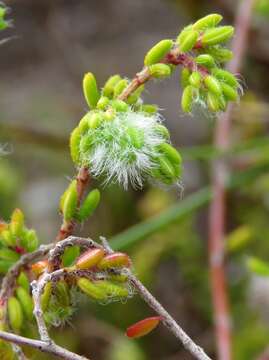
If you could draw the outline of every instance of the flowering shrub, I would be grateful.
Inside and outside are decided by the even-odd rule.
[[[143,92],[145,84],[151,78],[162,79],[170,77],[176,70],[177,65],[182,66],[181,79],[183,90],[181,105],[183,111],[190,113],[195,103],[215,113],[225,110],[229,101],[238,101],[240,86],[236,77],[221,67],[232,57],[232,52],[222,45],[232,37],[234,31],[232,26],[219,26],[221,15],[211,14],[186,27],[177,35],[176,40],[168,39],[162,40],[151,48],[145,56],[143,69],[131,80],[124,78],[117,74],[110,77],[100,90],[93,73],[87,73],[83,80],[83,90],[86,101],[90,109],[83,117],[71,134],[70,145],[71,157],[78,170],[77,176],[72,180],[60,200],[59,208],[64,220],[57,238],[58,243],[38,248],[38,239],[34,230],[29,229],[25,226],[23,212],[16,208],[9,223],[0,222],[0,270],[4,277],[0,294],[0,330],[10,330],[17,334],[25,334],[36,322],[41,341],[38,345],[28,340],[29,345],[67,359],[82,359],[81,357],[60,348],[49,339],[47,326],[58,326],[66,322],[72,315],[76,307],[79,292],[85,294],[92,300],[104,303],[112,301],[124,301],[134,295],[134,288],[159,315],[145,319],[129,328],[126,333],[130,337],[139,337],[153,330],[160,322],[164,322],[176,335],[193,355],[200,359],[209,359],[205,353],[191,341],[179,326],[133,275],[131,261],[127,254],[113,251],[104,239],[102,246],[88,239],[72,237],[76,224],[86,221],[94,212],[100,201],[100,191],[96,188],[87,193],[87,186],[91,177],[99,179],[105,184],[116,182],[125,187],[142,188],[145,181],[168,186],[180,184],[182,172],[182,159],[180,153],[171,145],[169,132],[165,125],[165,120],[160,113],[157,106],[143,103]],[[1,339],[0,349],[5,359],[13,359],[14,349]],[[5,7],[0,14],[2,29],[8,24],[4,21]]]

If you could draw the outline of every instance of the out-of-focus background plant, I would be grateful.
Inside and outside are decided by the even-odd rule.
[[[0,158],[0,217],[8,221],[13,207],[23,208],[29,224],[36,229],[43,244],[51,242],[59,227],[58,200],[74,173],[68,150],[68,136],[84,113],[85,104],[80,87],[82,75],[90,69],[102,84],[112,72],[132,77],[145,53],[153,44],[165,37],[170,38],[187,24],[208,13],[220,12],[228,25],[234,21],[239,1],[216,0],[212,1],[150,0],[85,1],[11,0],[5,3],[11,7],[16,27],[6,30],[5,37],[17,35],[1,48],[0,144],[5,145],[5,155]],[[136,274],[145,283],[186,330],[212,357],[216,357],[208,268],[207,246],[208,234],[207,223],[208,211],[207,206],[212,196],[210,185],[210,163],[223,155],[211,145],[215,120],[205,111],[194,112],[193,116],[182,114],[179,104],[178,79],[174,77],[166,82],[149,84],[145,95],[146,101],[156,103],[163,109],[174,145],[180,148],[184,163],[184,191],[175,190],[167,191],[148,186],[141,192],[125,191],[114,184],[103,189],[102,202],[90,222],[81,229],[83,234],[95,238],[101,234],[110,238],[114,246],[127,252],[132,257]],[[233,109],[229,151],[225,155],[233,167],[229,185],[226,249],[228,256],[226,267],[232,318],[232,335],[233,357],[238,360],[259,359],[269,345],[269,197],[269,141],[267,137],[269,116],[268,94],[269,84],[269,0],[257,0],[253,10],[248,46],[241,73],[244,95],[241,102]],[[125,328],[131,323],[148,315],[148,308],[135,296],[125,307],[121,304],[100,305],[85,303],[72,321],[72,326],[53,333],[58,342],[72,350],[102,360],[190,359],[190,355],[178,347],[178,343],[161,326],[149,336],[138,341],[130,341],[124,335]],[[48,355],[37,354],[38,359],[49,359]]]

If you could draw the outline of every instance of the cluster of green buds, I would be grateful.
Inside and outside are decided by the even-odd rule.
[[[230,50],[222,45],[234,35],[234,28],[231,26],[218,26],[223,17],[218,14],[211,14],[184,28],[178,36],[176,42],[181,53],[183,68],[181,75],[181,82],[183,90],[181,105],[184,112],[191,112],[194,103],[200,104],[213,112],[225,111],[228,101],[237,101],[240,88],[238,80],[233,74],[221,68],[224,64],[232,58],[233,54]]]
[[[121,273],[123,268],[129,268],[131,265],[131,261],[127,254],[119,252],[115,252],[107,255],[101,247],[96,249],[90,249],[82,254],[77,260],[70,270],[76,270],[83,275],[83,270],[90,270],[91,274],[90,276],[82,276],[77,279],[76,283],[79,289],[85,294],[92,299],[105,303],[112,301],[123,300],[128,299],[132,294],[128,281],[127,275]]]
[[[211,14],[186,27],[180,32],[175,41],[168,39],[164,39],[151,48],[145,56],[144,63],[152,77],[165,77],[170,75],[175,65],[182,65],[183,69],[181,75],[181,84],[183,88],[183,93],[181,103],[182,110],[185,112],[191,112],[192,108],[195,103],[207,108],[212,112],[225,111],[228,101],[236,101],[240,87],[238,81],[234,75],[227,71],[222,69],[223,65],[232,58],[233,53],[223,45],[234,35],[234,28],[231,26],[218,26],[223,17],[218,14]]]
[[[109,78],[100,92],[93,74],[87,73],[83,81],[83,89],[86,100],[91,109],[82,119],[72,133],[70,140],[71,155],[74,162],[79,166],[88,166],[93,177],[103,176],[105,182],[119,181],[126,189],[130,183],[135,187],[142,187],[145,179],[169,185],[178,182],[182,172],[180,155],[170,143],[168,130],[162,123],[160,114],[158,114],[156,105],[144,104],[140,96],[144,86],[140,86],[124,101],[119,99],[119,95],[125,90],[129,83],[127,79],[122,79],[118,74]]]
[[[31,294],[30,285],[29,279],[25,272],[21,272],[18,278],[15,290],[13,296],[9,297],[7,305],[8,322],[11,328],[14,332],[19,333],[28,326],[31,326],[33,319],[33,312],[34,308],[33,301]]]
[[[68,187],[62,196],[60,200],[60,211],[63,215],[65,221],[75,220],[79,222],[83,222],[89,217],[93,214],[98,205],[100,201],[100,193],[98,189],[94,189],[88,193],[83,201],[78,208],[78,199],[77,184],[77,180],[73,180]]]
[[[125,300],[132,296],[132,290],[128,282],[127,274],[122,273],[122,269],[131,267],[131,262],[129,258],[125,253],[117,252],[109,254],[102,247],[98,248],[91,248],[78,255],[70,266],[64,266],[65,259],[63,255],[61,267],[65,269],[66,273],[70,274],[66,280],[62,280],[56,283],[48,282],[45,287],[41,299],[42,309],[44,313],[44,317],[48,325],[57,326],[61,325],[70,319],[74,311],[78,296],[77,295],[78,291],[83,293],[93,300],[103,303],[107,303],[112,301]],[[42,260],[32,265],[31,269],[33,276],[37,279],[43,274],[48,264],[47,260]],[[73,249],[73,246],[68,249]]]
[[[39,242],[35,230],[27,228],[24,223],[24,215],[20,209],[15,209],[11,216],[10,223],[0,222],[0,273],[6,273],[13,264],[18,261],[21,255],[26,253],[36,251]]]

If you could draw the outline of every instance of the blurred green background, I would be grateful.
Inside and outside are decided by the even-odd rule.
[[[239,2],[227,0],[114,0],[10,0],[5,3],[13,9],[10,15],[14,22],[14,27],[5,32],[1,37],[15,37],[1,47],[0,66],[0,143],[6,153],[0,159],[0,217],[7,220],[14,207],[21,207],[25,212],[28,225],[35,228],[44,243],[52,242],[62,221],[58,213],[59,198],[75,172],[68,152],[68,135],[86,111],[86,106],[81,89],[81,78],[88,70],[95,73],[100,85],[114,72],[131,78],[142,66],[144,53],[159,40],[176,36],[180,29],[196,19],[211,12],[220,12],[224,17],[224,22],[232,25]],[[184,160],[184,190],[178,189],[165,190],[148,187],[141,192],[125,191],[116,186],[105,187],[102,192],[102,202],[94,216],[77,233],[97,239],[101,235],[108,237],[114,245],[128,252],[133,259],[135,272],[190,335],[215,359],[215,348],[207,259],[207,205],[211,197],[210,184],[210,162],[221,155],[211,145],[215,121],[210,115],[202,111],[191,116],[183,115],[180,109],[179,75],[170,80],[147,85],[146,100],[159,105],[170,129],[174,144],[181,149]],[[227,269],[233,319],[233,350],[235,360],[256,359],[269,345],[269,278],[251,273],[246,266],[248,256],[256,256],[269,261],[269,141],[267,137],[269,126],[269,0],[258,0],[254,9],[248,49],[241,76],[245,92],[243,99],[234,109],[230,149],[226,155],[233,169],[232,179],[228,199]],[[137,296],[125,304],[112,304],[105,306],[87,302],[83,303],[71,323],[55,331],[54,335],[58,342],[92,359],[121,360],[145,360],[149,359],[170,360],[191,358],[162,325],[149,336],[138,341],[128,340],[124,335],[127,325],[153,313]],[[51,359],[48,355],[37,354],[35,359]],[[129,231],[124,231],[135,224],[140,224]]]

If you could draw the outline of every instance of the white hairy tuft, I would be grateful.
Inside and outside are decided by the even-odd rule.
[[[151,169],[156,166],[154,160],[159,154],[156,146],[165,142],[163,135],[156,131],[156,126],[161,123],[161,118],[160,114],[155,114],[150,116],[141,112],[135,112],[131,111],[118,113],[112,121],[104,121],[102,125],[98,129],[92,130],[93,145],[91,151],[87,154],[88,158],[85,160],[90,164],[91,174],[96,177],[103,176],[105,177],[104,183],[117,182],[127,189],[129,184],[136,188],[142,188],[144,180],[150,176]],[[132,140],[127,132],[128,129],[135,129],[142,135],[143,141],[143,145],[139,148],[134,145]]]

